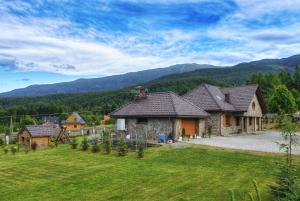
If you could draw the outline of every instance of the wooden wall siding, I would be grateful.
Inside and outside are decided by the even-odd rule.
[[[184,128],[187,135],[194,135],[196,134],[198,129],[196,129],[196,120],[192,119],[183,119],[181,120],[182,128]]]
[[[40,148],[43,148],[48,147],[50,139],[48,138],[50,137],[34,137],[36,138],[31,138],[31,144],[35,143],[39,146],[36,147]]]
[[[78,131],[84,128],[84,125],[78,124],[64,124],[64,125],[66,128],[66,130],[73,131]]]

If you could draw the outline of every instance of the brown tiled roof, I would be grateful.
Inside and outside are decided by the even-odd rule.
[[[261,106],[264,114],[266,111],[266,107],[259,88],[258,85],[250,85],[238,87],[229,87],[223,88],[206,84],[204,84],[191,91],[184,95],[183,97],[189,100],[199,107],[200,107],[206,111],[226,111],[239,112],[243,112],[247,111],[250,104],[252,100],[254,95],[256,94],[259,100]],[[229,94],[230,99],[230,103],[225,102],[225,94]]]
[[[147,98],[143,99],[138,99],[133,101],[119,109],[111,113],[111,116],[116,117],[205,117],[210,115],[184,98],[180,97],[174,93],[170,92],[160,92],[158,93],[152,93],[148,94]]]
[[[33,137],[39,137],[52,136],[56,135],[56,129],[51,126],[43,125],[29,125],[25,126],[23,130],[27,130],[29,134]]]

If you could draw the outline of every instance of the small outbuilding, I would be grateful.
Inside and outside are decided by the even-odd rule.
[[[72,112],[74,113],[70,114],[66,120],[62,122],[63,126],[67,128],[65,129],[68,131],[79,131],[85,127],[86,123],[82,117],[76,112]]]
[[[19,140],[19,144],[22,146],[27,146],[31,147],[33,145],[32,144],[36,143],[38,148],[44,148],[49,146],[50,142],[50,137],[56,135],[56,130],[53,126],[43,125],[27,125],[19,132],[18,136]]]

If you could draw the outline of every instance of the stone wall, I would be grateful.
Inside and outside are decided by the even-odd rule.
[[[210,113],[210,117],[207,118],[206,127],[206,131],[208,127],[208,126],[212,126],[212,135],[221,135],[220,130],[220,125],[221,121],[220,123],[221,116],[220,118],[221,113]]]
[[[242,128],[242,119],[240,116],[240,123],[238,127],[237,124],[236,117],[234,115],[230,114],[222,114],[221,117],[221,135],[225,135],[224,136],[232,134],[236,134],[240,132]],[[230,115],[230,125],[232,126],[226,126],[224,120],[225,122],[225,115]]]
[[[162,118],[151,118],[153,119],[148,119],[148,123],[137,123],[137,119],[126,119],[126,125],[127,133],[131,135],[133,137],[137,135],[140,138],[144,138],[144,140],[147,136],[147,140],[158,140],[158,135],[159,133],[163,133],[167,136],[171,134],[173,134],[174,119]]]

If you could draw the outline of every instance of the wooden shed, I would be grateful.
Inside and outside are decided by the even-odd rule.
[[[50,137],[56,135],[56,130],[53,126],[43,125],[27,125],[19,132],[18,136],[19,140],[19,144],[22,146],[27,146],[31,147],[31,145],[35,143],[37,144],[37,148],[43,148],[48,147],[48,146],[50,143]]]

